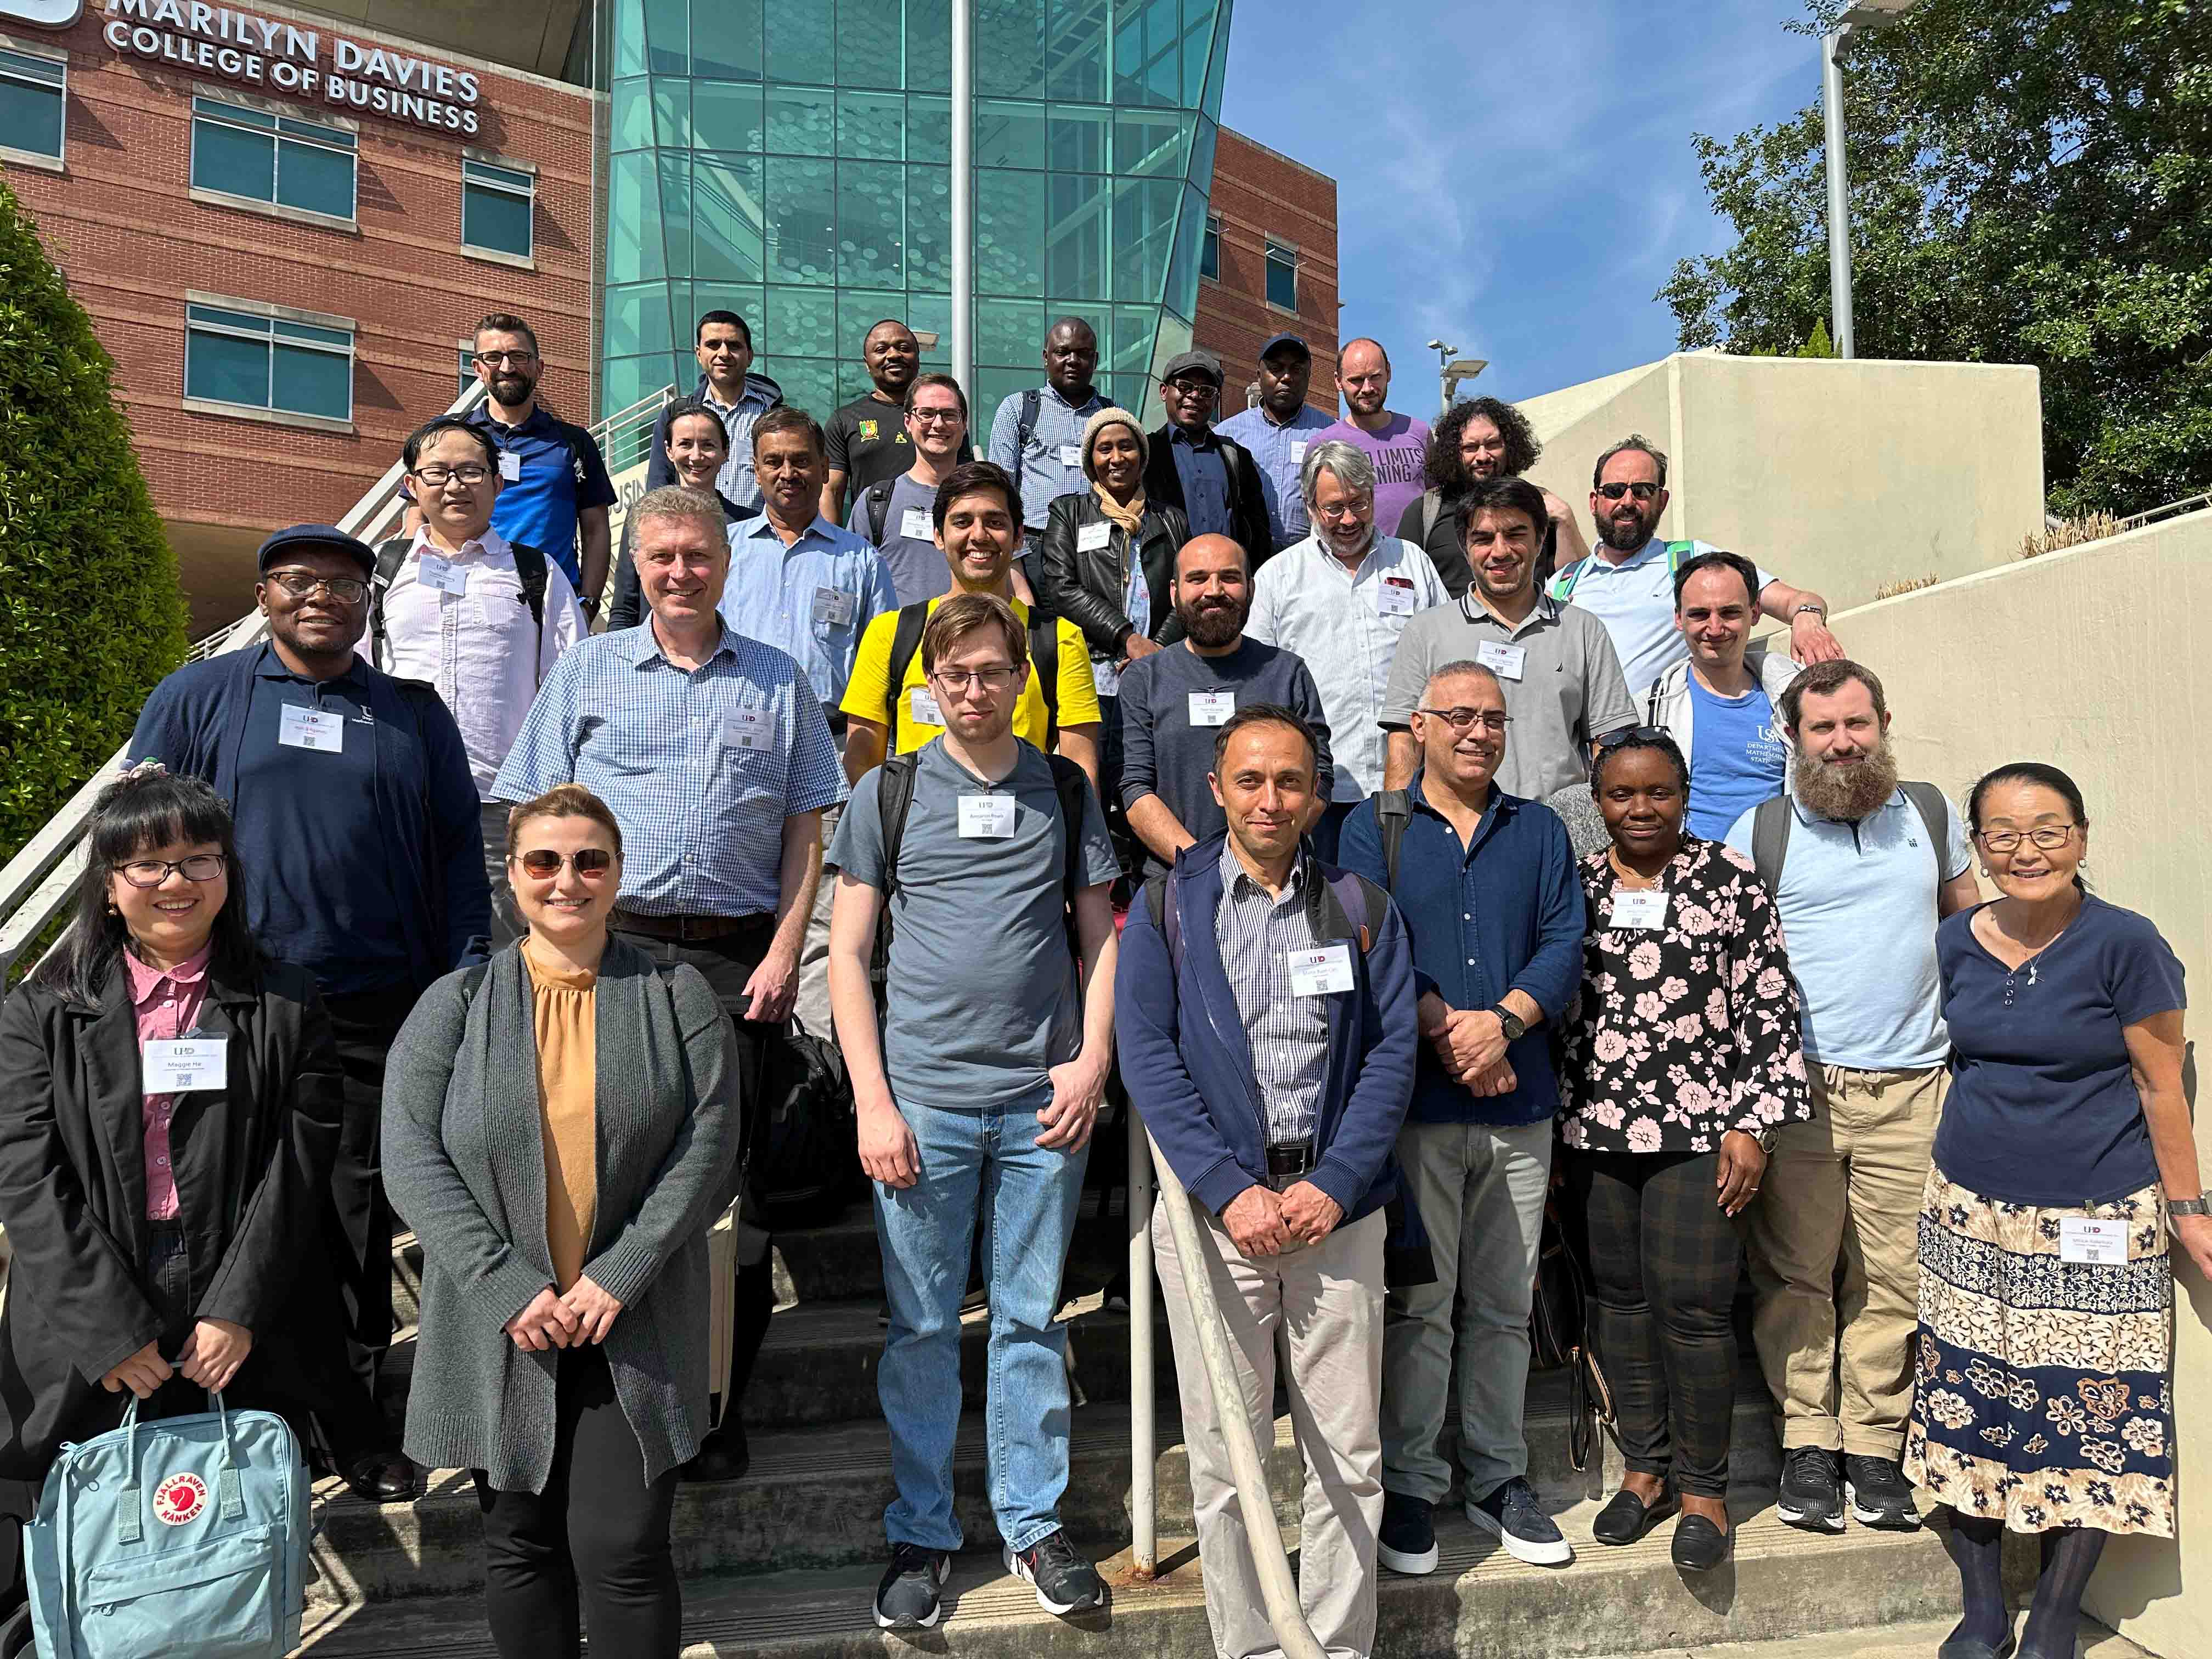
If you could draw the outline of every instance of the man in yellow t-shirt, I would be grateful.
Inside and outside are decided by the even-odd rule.
[[[940,486],[933,506],[934,537],[951,573],[954,592],[992,593],[1006,599],[1026,625],[1030,609],[1013,595],[1009,574],[1023,534],[1019,494],[1010,477],[991,462],[975,462],[957,467]],[[859,644],[841,707],[848,721],[843,765],[854,782],[883,761],[890,737],[897,753],[911,753],[942,734],[917,647],[908,658],[895,698],[890,683],[893,646],[902,611],[875,617]],[[1048,711],[1036,673],[1029,676],[1014,713],[1014,734],[1042,750],[1056,713],[1057,752],[1081,765],[1097,788],[1101,711],[1086,647],[1075,624],[1060,618],[1054,622],[1056,708]],[[948,594],[913,607],[926,617]]]

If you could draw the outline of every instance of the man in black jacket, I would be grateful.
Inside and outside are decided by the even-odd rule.
[[[1151,434],[1145,488],[1149,501],[1183,510],[1190,535],[1228,535],[1245,549],[1255,569],[1272,554],[1273,538],[1256,463],[1243,446],[1217,433],[1211,425],[1224,385],[1221,362],[1210,352],[1195,349],[1171,358],[1162,374],[1161,401],[1167,422]]]

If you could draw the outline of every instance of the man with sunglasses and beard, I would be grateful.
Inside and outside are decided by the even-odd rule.
[[[313,973],[329,1014],[343,1074],[343,1110],[323,1238],[345,1304],[347,1368],[309,1381],[336,1468],[356,1494],[374,1503],[411,1500],[418,1482],[374,1401],[379,1359],[392,1340],[392,1212],[381,1182],[380,1115],[386,1054],[421,993],[447,972],[486,957],[490,916],[477,782],[456,719],[431,686],[384,672],[356,654],[368,620],[373,550],[334,526],[301,524],[270,536],[259,549],[257,599],[269,629],[265,643],[183,665],[157,685],[143,710],[126,752],[207,781],[230,805],[249,928],[274,954]],[[328,1316],[330,1310],[300,1309],[301,1320]]]
[[[1777,901],[1803,1008],[1803,1049],[1817,1110],[1814,1121],[1781,1127],[1764,1174],[1762,1200],[1747,1211],[1756,1346],[1780,1416],[1784,1462],[1777,1512],[1786,1523],[1816,1533],[1842,1532],[1847,1510],[1861,1526],[1905,1531],[1921,1524],[1900,1466],[1913,1388],[1912,1346],[1917,1310],[1917,1220],[1948,1082],[1949,1039],[1939,1010],[1937,921],[1979,901],[1969,839],[1958,814],[1933,785],[1899,782],[1881,684],[1872,671],[1840,658],[1805,669],[1779,696],[1779,716],[1795,750],[1790,791],[1741,814],[1727,834],[1728,844],[1751,857]]]
[[[1667,456],[1640,434],[1632,434],[1604,451],[1595,465],[1589,504],[1600,540],[1589,556],[1561,567],[1547,590],[1553,600],[1575,605],[1596,615],[1609,631],[1632,694],[1640,696],[1674,663],[1688,656],[1688,647],[1675,623],[1674,575],[1687,559],[1718,550],[1702,541],[1661,541],[1656,532],[1669,501]],[[1817,592],[1792,586],[1757,568],[1759,612],[1789,626],[1790,657],[1806,665],[1842,658],[1842,647],[1827,628],[1828,603]]]
[[[1170,593],[1186,637],[1178,644],[1138,659],[1122,672],[1120,708],[1124,749],[1121,790],[1129,824],[1145,843],[1147,875],[1170,870],[1180,850],[1223,832],[1226,820],[1209,783],[1218,732],[1239,708],[1263,704],[1291,708],[1316,734],[1318,797],[1326,800],[1333,776],[1324,714],[1318,690],[1304,661],[1292,652],[1244,637],[1250,604],[1249,562],[1236,541],[1218,534],[1196,537],[1177,551]]]

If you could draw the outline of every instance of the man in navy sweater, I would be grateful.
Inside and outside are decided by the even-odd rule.
[[[416,1480],[374,1402],[378,1358],[392,1340],[392,1212],[380,1178],[380,1127],[385,1054],[420,994],[444,973],[486,957],[491,912],[476,784],[456,722],[431,686],[382,673],[355,653],[366,622],[372,550],[331,526],[303,525],[277,532],[261,545],[257,599],[269,623],[267,642],[181,666],[154,689],[126,752],[208,781],[232,807],[240,870],[234,877],[254,936],[267,951],[313,973],[328,1012],[345,1079],[340,1150],[332,1171],[328,1243],[347,1304],[350,1375],[328,1378],[322,1419],[341,1473],[358,1495],[381,1503],[412,1498]]]
[[[1422,759],[1403,796],[1370,796],[1346,818],[1340,845],[1345,867],[1390,889],[1411,933],[1422,1050],[1409,1117],[1397,1144],[1398,1159],[1435,1255],[1436,1280],[1393,1290],[1384,1353],[1382,1430],[1386,1496],[1378,1552],[1394,1571],[1426,1574],[1437,1565],[1431,1510],[1446,1494],[1453,1471],[1437,1449],[1457,1347],[1459,1385],[1457,1447],[1468,1516],[1524,1562],[1563,1565],[1573,1552],[1530,1486],[1522,1415],[1529,1356],[1528,1322],[1559,1097],[1545,1023],[1561,1015],[1580,981],[1585,912],[1566,830],[1546,806],[1505,793],[1493,780],[1505,753],[1509,718],[1501,685],[1489,668],[1462,659],[1431,674],[1409,720]],[[1384,809],[1402,814],[1402,841],[1392,860],[1382,833]],[[1464,1307],[1455,1332],[1455,1291]]]
[[[1262,1448],[1271,1443],[1276,1333],[1287,1339],[1291,1407],[1307,1475],[1300,1596],[1315,1637],[1331,1655],[1368,1656],[1376,1626],[1375,1540],[1382,1505],[1377,1386],[1382,1348],[1386,1204],[1396,1187],[1390,1158],[1413,1087],[1416,1038],[1413,964],[1403,921],[1381,890],[1319,862],[1300,838],[1316,797],[1317,750],[1314,732],[1291,710],[1257,703],[1239,709],[1218,731],[1213,783],[1227,830],[1183,849],[1129,912],[1116,978],[1116,1026],[1125,1081],[1163,1154],[1199,1206],[1237,1295],[1221,1297],[1222,1312],[1251,1382],[1249,1425]],[[1279,1646],[1270,1631],[1165,1205],[1154,1217],[1154,1243],[1176,1353],[1210,1623],[1218,1653],[1251,1655]]]

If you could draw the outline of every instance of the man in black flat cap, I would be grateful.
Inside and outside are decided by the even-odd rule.
[[[1211,533],[1228,535],[1243,547],[1254,572],[1273,553],[1274,544],[1258,465],[1245,447],[1214,430],[1212,423],[1223,386],[1222,364],[1212,352],[1194,349],[1171,357],[1163,371],[1160,397],[1166,423],[1149,434],[1149,459],[1143,483],[1148,500],[1183,509],[1192,538]]]
[[[265,949],[313,972],[329,1013],[345,1077],[345,1112],[325,1230],[349,1325],[346,1374],[315,1380],[332,1460],[355,1492],[372,1502],[406,1501],[416,1494],[416,1472],[399,1453],[374,1398],[378,1361],[392,1338],[392,1213],[381,1183],[379,1130],[385,1054],[417,997],[434,979],[486,955],[490,910],[476,785],[456,722],[431,686],[385,674],[358,657],[375,556],[368,547],[331,526],[301,525],[275,533],[260,547],[256,597],[269,629],[265,642],[185,665],[165,678],[147,700],[127,753],[205,780],[231,805],[247,923]]]

